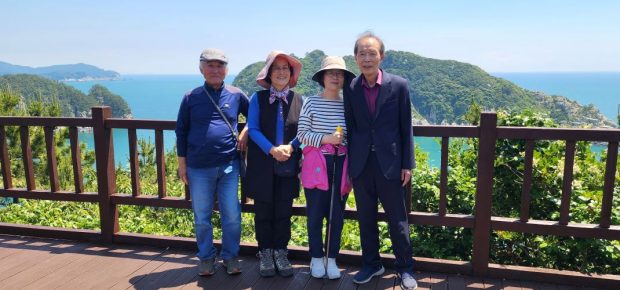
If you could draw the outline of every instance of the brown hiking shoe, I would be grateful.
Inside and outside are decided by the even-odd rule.
[[[284,277],[289,277],[293,275],[293,269],[287,257],[288,250],[284,249],[274,250],[274,256],[275,264],[277,268],[279,274]]]
[[[231,275],[238,274],[242,273],[242,272],[239,260],[236,257],[228,260],[224,260],[223,263],[227,270],[227,274]]]
[[[215,272],[215,258],[211,258],[211,259],[204,260],[200,260],[198,264],[198,274],[201,276],[210,276],[214,274]]]

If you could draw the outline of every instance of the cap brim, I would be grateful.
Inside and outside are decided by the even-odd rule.
[[[201,58],[200,61],[202,62],[206,62],[215,61],[225,64],[229,63],[226,61],[228,60],[216,59],[211,59]]]

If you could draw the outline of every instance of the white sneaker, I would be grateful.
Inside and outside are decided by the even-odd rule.
[[[327,275],[329,279],[339,279],[341,276],[341,274],[336,262],[335,258],[328,258],[327,269]]]
[[[311,272],[311,276],[315,278],[323,278],[325,275],[326,271],[324,262],[324,258],[316,258],[312,257],[311,260],[310,266]]]
[[[418,285],[417,286],[417,282],[415,279],[410,273],[405,272],[400,275],[401,280],[401,284],[400,285],[403,290],[412,290],[417,289]]]

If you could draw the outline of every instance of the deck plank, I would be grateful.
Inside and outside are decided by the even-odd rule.
[[[197,276],[197,260],[193,252],[141,246],[109,245],[100,245],[70,241],[0,235],[0,289],[51,289],[55,288],[70,289],[207,289],[346,289],[400,289],[398,279],[393,269],[389,269],[380,277],[375,277],[367,284],[357,285],[352,282],[353,275],[360,269],[350,265],[341,265],[342,277],[336,280],[319,279],[311,278],[307,261],[291,260],[294,270],[293,277],[286,277],[261,278],[258,272],[258,259],[252,256],[240,257],[243,273],[236,275],[228,275],[220,260],[218,261],[215,274],[210,277]],[[583,287],[477,277],[427,272],[415,272],[419,285],[418,289],[447,290],[475,289],[544,290],[581,289]]]
[[[520,281],[510,280],[504,280],[502,284],[504,290],[522,290],[521,283]]]
[[[464,277],[465,285],[466,289],[485,289],[485,285],[482,279],[483,278],[477,277],[466,276]]]
[[[144,266],[153,259],[161,255],[164,249],[156,249],[150,248],[142,249],[138,247],[124,247],[105,247],[103,254],[96,260],[83,266],[86,269],[79,276],[63,281],[63,288],[80,289],[87,289],[103,287],[107,286],[110,287],[117,283],[126,279],[130,279],[129,275]]]
[[[66,280],[70,280],[80,275],[88,269],[90,264],[97,264],[101,259],[99,255],[90,254],[89,250],[94,248],[90,245],[80,252],[74,253],[77,257],[67,265],[59,269],[55,269],[54,272],[48,275],[37,277],[37,280],[23,286],[27,289],[50,289],[63,286]]]
[[[416,272],[414,276],[418,283],[418,289],[421,290],[431,290],[433,285],[433,282],[432,277],[430,273],[422,272]],[[396,286],[400,285],[400,281],[398,279]]]
[[[269,289],[288,289],[295,279],[297,275],[301,272],[305,273],[309,273],[309,269],[303,261],[299,261],[291,260],[291,262],[293,269],[293,273],[294,273],[292,277],[283,277],[276,275],[273,280]],[[256,260],[258,264],[258,259],[256,259]]]
[[[379,276],[375,289],[385,290],[390,289],[400,289],[399,282],[397,282],[397,276],[395,271],[391,270],[387,270],[380,278]]]
[[[253,286],[261,277],[259,273],[259,265],[258,258],[254,257],[246,257],[250,260],[254,261],[253,266],[248,269],[244,269],[240,281],[230,289],[251,289]]]
[[[0,236],[0,262],[6,257],[19,252],[19,248],[15,247],[16,244],[22,244],[27,242],[23,240],[16,240],[12,238],[3,236]]]
[[[72,252],[79,252],[88,246],[87,244],[73,244],[75,245],[63,249],[63,252],[58,252],[52,256],[48,254],[38,261],[35,261],[27,267],[14,275],[0,281],[0,289],[15,289],[34,282],[37,280],[52,274],[59,269],[70,264],[70,263],[79,258],[79,255]],[[3,261],[3,264],[11,265],[11,261]],[[18,256],[22,257],[25,255],[21,254]],[[29,255],[29,252],[24,254]]]
[[[503,281],[499,279],[488,278],[484,278],[483,280],[485,288],[485,289],[492,290],[504,290]]]
[[[43,240],[35,240],[22,244],[15,246],[19,251],[3,258],[0,267],[0,281],[4,281],[14,276],[24,277],[20,273],[38,265],[43,261],[49,258],[51,253],[59,254],[65,251],[69,252],[78,251],[83,245],[76,243],[55,243]],[[30,250],[34,248],[39,250]]]
[[[451,275],[449,276],[448,277],[448,289],[453,290],[461,290],[466,289],[466,286],[464,277],[460,275]]]
[[[448,275],[440,273],[431,273],[432,282],[431,289],[434,290],[447,290],[448,288]]]
[[[129,274],[130,279],[118,281],[113,285],[109,288],[116,290],[127,289],[131,287],[147,276],[150,273],[154,271],[166,262],[167,258],[162,256],[166,251],[165,249],[162,254],[147,262],[144,266]]]
[[[178,287],[182,286],[189,282],[196,274],[196,258],[188,252],[170,251],[160,256],[166,260],[151,272],[141,276],[135,276],[129,279],[129,281],[135,280],[137,282],[132,286],[137,289],[154,289]]]
[[[339,284],[337,289],[341,290],[346,289],[354,289],[354,284],[352,281],[353,277],[353,273],[356,269],[353,267],[349,265],[339,265],[342,275],[342,276],[339,280]]]
[[[309,280],[312,279],[309,271],[309,267],[300,263],[300,264],[296,271],[294,276],[290,282],[285,288],[280,288],[283,289],[289,289],[293,290],[304,289]]]

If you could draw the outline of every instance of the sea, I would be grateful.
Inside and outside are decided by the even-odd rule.
[[[85,93],[95,84],[101,84],[114,93],[122,96],[128,103],[135,119],[175,120],[182,97],[188,91],[201,85],[203,81],[201,74],[193,75],[124,75],[121,80],[100,80],[80,82],[74,81],[64,83],[76,88]],[[529,90],[540,91],[549,94],[565,96],[583,105],[593,104],[607,117],[615,122],[620,106],[620,72],[583,73],[492,73],[493,76],[503,78]],[[128,167],[129,149],[127,130],[115,129],[113,136],[114,140],[115,162],[119,166]],[[438,138],[416,137],[415,141],[423,151],[428,152],[430,165],[437,168],[440,163],[440,146]],[[175,136],[173,131],[165,131],[164,136],[165,150],[171,150],[175,144]],[[79,139],[93,149],[94,143],[92,133],[82,132]],[[150,130],[138,130],[138,137],[149,140],[154,143],[154,132]],[[603,150],[603,146],[597,145],[592,148],[596,152]],[[225,79],[226,83],[231,84],[234,79],[232,75]]]

